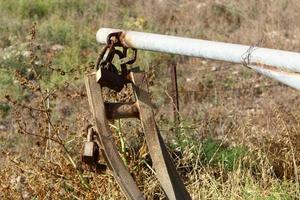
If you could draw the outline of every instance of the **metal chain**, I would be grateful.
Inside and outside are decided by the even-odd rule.
[[[127,68],[127,64],[132,64],[135,62],[137,54],[137,50],[133,49],[133,57],[127,57],[127,53],[128,49],[125,45],[123,45],[120,39],[122,32],[115,32],[108,35],[107,39],[106,44],[102,49],[99,54],[95,67],[96,72],[100,70],[101,77],[99,81],[101,82],[103,86],[107,87],[116,91],[119,92],[121,91],[125,84],[130,83],[128,77],[129,71]],[[120,61],[121,73],[119,71],[113,63],[114,56],[117,55]],[[122,51],[115,48],[116,47],[121,47]]]
[[[95,70],[98,70],[99,68],[104,67],[104,68],[108,66],[108,64],[111,64],[114,57],[117,54],[120,60],[121,70],[121,74],[123,75],[127,75],[128,73],[127,66],[125,65],[129,64],[133,64],[135,62],[137,55],[137,49],[133,48],[129,48],[133,50],[133,56],[131,57],[127,57],[128,48],[124,45],[122,43],[120,37],[122,33],[123,32],[115,32],[108,35],[106,44],[101,50],[97,59],[96,65],[95,66]],[[115,49],[115,47],[122,47],[122,51]]]

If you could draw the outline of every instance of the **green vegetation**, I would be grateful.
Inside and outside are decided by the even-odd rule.
[[[202,142],[203,154],[203,159],[204,163],[206,163],[210,165],[214,165],[221,166],[225,169],[227,170],[231,170],[231,171],[238,168],[240,163],[239,164],[240,159],[241,159],[247,156],[247,149],[244,147],[225,147],[222,143],[221,141],[217,141],[211,138],[209,138]]]

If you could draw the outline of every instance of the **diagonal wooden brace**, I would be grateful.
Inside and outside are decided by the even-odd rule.
[[[140,115],[141,124],[143,129],[150,154],[158,180],[159,180],[166,195],[170,200],[187,200],[191,199],[191,198],[183,183],[178,174],[166,147],[155,121],[153,110],[148,91],[148,86],[147,79],[145,73],[131,73],[131,78],[133,83],[133,87],[136,98],[136,102]]]

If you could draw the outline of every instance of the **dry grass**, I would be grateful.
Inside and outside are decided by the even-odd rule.
[[[212,0],[194,1],[153,0],[147,1],[120,0],[116,1],[53,1],[49,2],[28,0],[11,1],[3,0],[0,4],[0,93],[0,108],[2,116],[0,120],[0,199],[125,199],[109,170],[99,175],[81,170],[80,160],[81,147],[85,137],[85,127],[92,122],[82,81],[84,74],[90,70],[96,57],[97,47],[94,37],[96,30],[103,26],[138,30],[194,37],[220,41],[249,44],[295,51],[299,51],[300,23],[299,4],[297,0],[239,1],[235,0],[217,1]],[[300,151],[299,135],[300,125],[300,111],[299,92],[266,78],[238,65],[178,56],[172,56],[139,51],[137,65],[141,66],[153,77],[151,90],[156,109],[156,118],[162,133],[168,142],[170,151],[193,199],[298,199],[300,195],[299,187]],[[148,157],[139,154],[139,149],[142,144],[141,131],[137,122],[122,121],[115,123],[116,141],[125,140],[126,144],[122,154],[139,184],[140,188],[148,199],[163,199],[164,195],[152,171]],[[171,61],[176,61],[178,67],[181,105],[180,115],[182,120],[175,136],[173,130],[171,103],[168,94],[170,90],[170,80],[167,67]],[[35,36],[30,29],[33,23],[37,23]],[[9,100],[3,96],[10,94]],[[49,145],[48,136],[52,141]],[[47,98],[50,102],[49,110]]]

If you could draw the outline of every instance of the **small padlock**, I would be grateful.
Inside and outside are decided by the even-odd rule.
[[[94,137],[93,139],[95,133],[93,129],[94,128],[90,128],[89,127],[87,136],[87,140],[85,143],[83,148],[82,161],[87,164],[90,165],[94,165],[98,162],[99,158],[99,148],[98,144],[94,141]]]
[[[118,92],[119,92],[123,89],[124,85],[126,82],[122,76],[118,74],[118,72],[116,68],[113,64],[109,63],[104,67],[98,69],[96,73],[96,81],[102,85],[100,86],[107,87]]]

